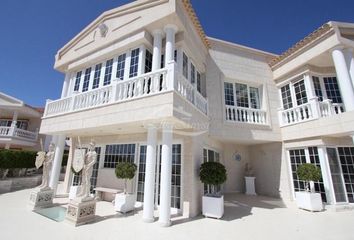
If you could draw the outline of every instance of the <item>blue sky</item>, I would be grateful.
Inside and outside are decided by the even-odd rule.
[[[16,97],[33,106],[44,106],[46,98],[55,99],[59,98],[63,79],[63,75],[53,69],[55,52],[104,11],[131,1],[127,0],[27,0],[1,0],[0,10],[0,91]],[[207,35],[229,41],[275,53],[280,53],[305,36],[329,20],[354,22],[354,0],[299,0],[295,1],[275,0],[262,1],[258,0],[239,1],[227,0],[192,0],[193,5]]]

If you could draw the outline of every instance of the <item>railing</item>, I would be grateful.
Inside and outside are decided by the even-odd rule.
[[[170,69],[161,69],[154,72],[145,74],[122,81],[117,79],[113,80],[111,85],[103,87],[82,93],[76,93],[69,97],[53,101],[48,100],[45,108],[44,117],[53,116],[91,108],[102,106],[113,103],[139,98],[172,90],[176,91],[194,105],[205,114],[207,113],[207,100],[202,95],[198,93],[193,85],[189,83],[186,79],[177,77],[175,66]],[[167,74],[171,74],[172,77],[168,78]]]
[[[314,99],[310,99],[308,103],[289,109],[284,110],[282,109],[279,110],[280,125],[283,126],[299,123],[316,119],[330,116],[340,114],[344,112],[344,104],[332,103],[332,101],[327,99],[321,102],[316,98],[312,98]]]
[[[0,137],[15,137],[28,140],[36,141],[38,136],[38,133],[25,130],[15,127],[0,127]]]
[[[227,105],[225,111],[226,109],[226,121],[236,122],[249,123],[256,124],[260,124],[264,125],[267,124],[266,115],[266,111],[258,109],[253,109],[238,107],[233,106],[229,106]]]

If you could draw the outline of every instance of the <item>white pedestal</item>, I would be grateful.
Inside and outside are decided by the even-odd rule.
[[[72,200],[76,198],[77,196],[77,194],[79,194],[81,190],[81,186],[72,186],[70,187],[69,196],[69,200]]]
[[[97,201],[92,198],[86,199],[84,200],[76,198],[75,199],[70,201],[67,210],[66,218],[67,222],[76,226],[82,225],[90,222],[94,221],[95,217],[96,206],[96,202]]]
[[[245,177],[246,193],[246,195],[257,195],[255,189],[255,177]]]
[[[202,199],[202,212],[205,217],[209,217],[216,218],[220,219],[223,215],[224,213],[224,196],[218,197],[203,196]]]
[[[135,195],[131,194],[126,194],[122,193],[120,194],[116,194],[115,199],[115,211],[118,211],[124,213],[134,210],[135,204]]]
[[[321,196],[319,193],[301,192],[295,192],[295,194],[297,205],[299,208],[311,211],[322,211],[323,209],[323,205]]]
[[[49,207],[53,205],[53,199],[54,193],[53,189],[50,188],[42,189],[37,188],[32,191],[31,190],[30,196],[29,207],[33,210],[37,208],[42,208]]]

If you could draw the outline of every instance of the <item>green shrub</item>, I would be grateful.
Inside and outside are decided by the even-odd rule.
[[[216,196],[216,194],[215,190],[217,186],[224,183],[227,179],[227,174],[226,169],[224,165],[218,162],[206,162],[202,164],[201,163],[200,172],[200,179],[203,183],[211,186],[212,194]]]
[[[36,155],[37,153],[33,151],[26,151],[4,150],[0,150],[0,168],[4,169],[23,168],[34,168],[35,166]]]
[[[302,180],[306,182],[306,190],[309,191],[309,182],[312,181],[320,181],[322,177],[321,176],[321,172],[320,168],[319,168],[313,164],[307,163],[299,165],[297,170],[297,174],[300,180]]]
[[[124,192],[126,195],[127,186],[127,182],[128,178],[129,180],[134,178],[136,170],[137,170],[137,166],[133,163],[123,162],[119,162],[121,163],[117,163],[115,171],[116,177],[119,179],[124,179]]]

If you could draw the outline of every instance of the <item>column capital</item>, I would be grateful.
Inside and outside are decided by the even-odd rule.
[[[178,27],[176,25],[172,24],[167,24],[166,26],[165,24],[164,31],[166,32],[172,30],[173,30],[174,34],[175,33],[178,31]]]
[[[343,45],[339,45],[334,47],[329,51],[332,53],[337,50],[343,51],[344,47]]]
[[[152,31],[152,35],[154,36],[159,35],[163,36],[164,34],[164,32],[160,29],[156,29]]]

